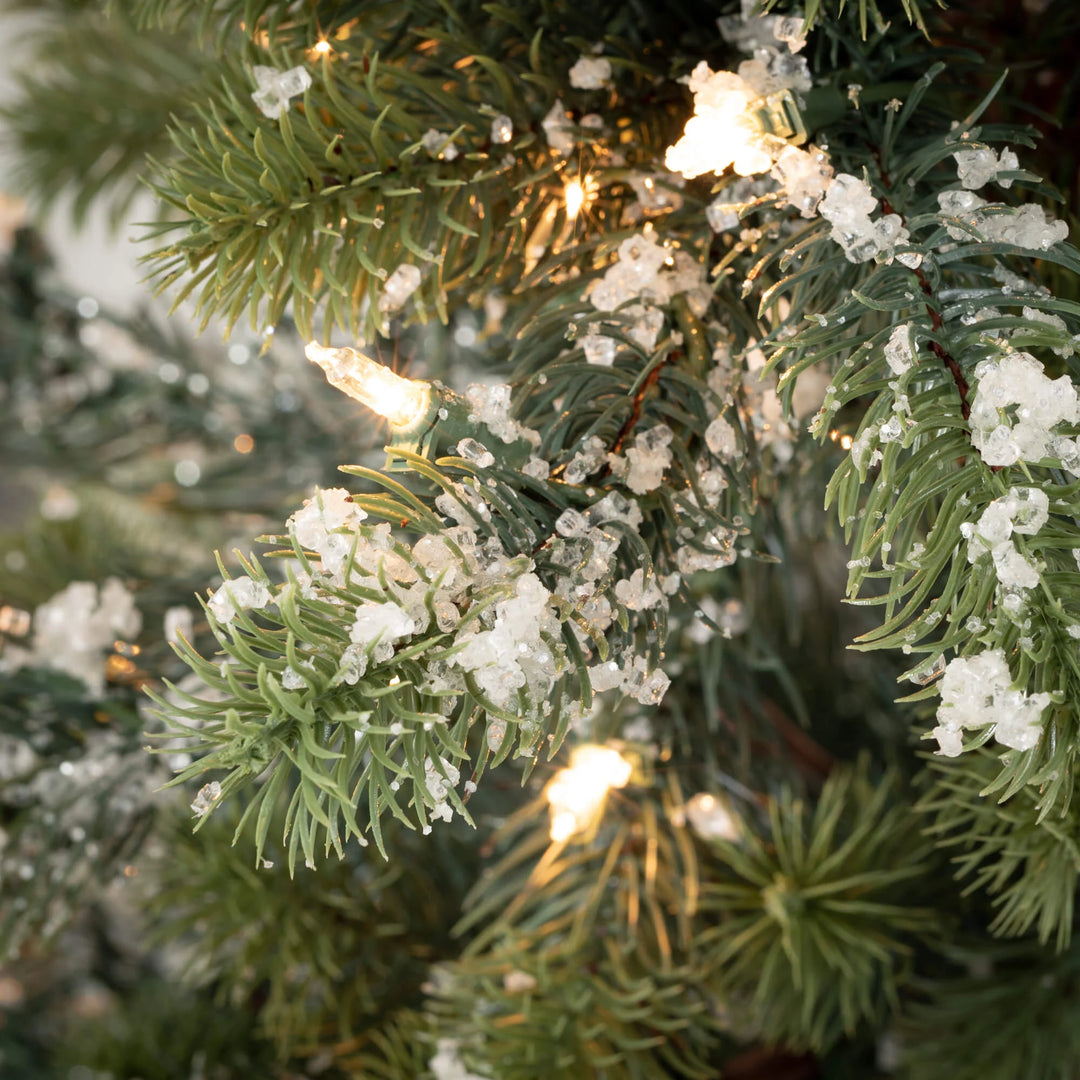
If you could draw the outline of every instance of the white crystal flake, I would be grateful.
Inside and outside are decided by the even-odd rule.
[[[617,342],[613,339],[604,335],[593,333],[582,338],[581,343],[588,363],[600,366],[612,366],[616,354]]]
[[[571,86],[576,89],[596,90],[602,88],[610,83],[612,75],[612,66],[609,60],[602,57],[583,56],[569,69],[569,77]]]
[[[311,75],[304,67],[298,66],[282,72],[270,67],[257,65],[252,68],[258,88],[251,96],[256,105],[266,117],[277,120],[288,109],[290,99],[301,94],[312,85]]]
[[[386,280],[379,296],[378,308],[381,313],[389,314],[400,310],[408,299],[417,289],[421,282],[421,270],[413,264],[400,264]]]
[[[559,153],[568,154],[573,151],[575,144],[575,137],[573,124],[569,120],[564,106],[561,100],[557,99],[541,123],[550,148]]]
[[[222,789],[220,782],[212,781],[202,787],[191,804],[191,811],[201,818],[207,814],[221,797]]]
[[[911,324],[905,323],[894,327],[884,348],[885,359],[891,371],[897,376],[902,375],[911,368],[915,358],[913,349],[911,336],[912,328]]]
[[[638,434],[635,438],[635,446],[627,450],[626,455],[629,465],[625,484],[636,494],[644,494],[661,486],[664,472],[670,466],[672,459],[672,453],[668,446],[673,437],[673,431],[666,425],[659,425],[646,432]]]
[[[210,598],[207,605],[210,612],[219,623],[226,625],[232,621],[238,611],[265,608],[273,601],[267,585],[247,577],[226,580]]]
[[[813,218],[835,173],[825,153],[812,147],[807,151],[788,144],[780,153],[771,170],[771,174],[780,184],[785,194],[787,203],[799,210],[802,217]]]
[[[427,153],[433,158],[451,161],[458,157],[459,151],[451,140],[451,136],[433,128],[424,133],[420,141]]]
[[[993,180],[997,180],[999,172],[1019,170],[1019,162],[1016,154],[1007,147],[1001,151],[1000,156],[988,147],[969,147],[955,152],[953,156],[957,164],[958,176],[964,188],[971,190],[981,188]],[[1006,179],[998,181],[1001,187],[1006,188],[1011,186],[1012,180]]]
[[[1036,488],[1012,488],[1008,495],[995,500],[986,507],[977,523],[961,526],[961,532],[968,540],[967,559],[972,563],[989,551],[1000,584],[1005,590],[1031,589],[1039,583],[1039,574],[1036,566],[1016,548],[1011,540],[1012,534],[1035,535],[1048,520],[1049,499],[1045,492]]]

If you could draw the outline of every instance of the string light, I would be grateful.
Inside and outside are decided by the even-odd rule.
[[[318,54],[324,55],[330,52],[332,47],[328,41],[324,39],[317,42],[313,47],[313,51]]]
[[[31,613],[9,605],[3,605],[0,609],[0,633],[6,633],[20,637],[25,636],[30,630],[32,618]]]
[[[551,810],[550,837],[554,842],[561,842],[589,828],[599,817],[605,799],[611,788],[623,788],[629,780],[632,772],[632,765],[614,749],[592,745],[577,747],[572,753],[569,767],[559,771],[547,787],[546,796]]]
[[[717,838],[733,842],[737,841],[741,837],[742,829],[737,817],[732,811],[727,802],[709,793],[702,792],[695,795],[688,800],[685,807],[685,815],[691,826],[699,835],[707,839]]]
[[[682,138],[667,150],[665,161],[667,168],[690,179],[708,172],[722,173],[730,165],[738,175],[747,176],[768,172],[787,142],[798,143],[805,141],[806,131],[793,94],[786,89],[762,98],[756,88],[735,73],[726,71],[713,72],[703,60],[693,71],[688,81],[695,96],[695,113],[687,123]]]
[[[313,342],[308,344],[305,351],[307,358],[321,367],[332,385],[387,419],[393,427],[400,429],[412,427],[428,415],[432,404],[432,388],[426,381],[406,379],[351,347],[327,348]]]
[[[576,219],[585,201],[585,189],[581,181],[575,179],[566,185],[564,192],[564,199],[567,218],[572,221]]]

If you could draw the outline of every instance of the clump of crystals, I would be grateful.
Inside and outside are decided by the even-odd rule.
[[[884,348],[884,355],[887,363],[893,374],[898,376],[902,375],[910,369],[915,359],[911,338],[912,327],[908,322],[896,326],[892,329],[889,339]]]
[[[379,312],[388,314],[400,310],[410,296],[414,293],[421,283],[421,271],[416,265],[406,263],[399,265],[387,279],[383,286],[378,303]]]
[[[999,155],[990,147],[970,147],[955,152],[953,156],[957,164],[958,176],[964,188],[971,190],[977,189],[996,179],[1002,188],[1010,188],[1012,179],[998,179],[998,173],[1006,171],[1016,171],[1020,167],[1017,155],[1006,146]]]
[[[960,228],[946,221],[946,231],[953,240],[963,241],[972,239],[971,230],[976,230],[986,241],[1007,243],[1029,250],[1047,251],[1056,244],[1068,238],[1068,225],[1064,221],[1048,219],[1041,205],[1027,204],[1017,208],[990,203],[968,190],[948,190],[937,195],[942,216],[956,218],[968,228]]]
[[[699,317],[703,316],[711,300],[711,295],[702,265],[685,251],[672,253],[658,243],[655,232],[650,223],[642,232],[623,240],[617,251],[617,260],[606,270],[604,277],[591,286],[588,296],[594,308],[602,312],[618,312],[628,322],[627,333],[646,353],[654,349],[664,322],[664,316],[658,305],[669,302],[676,294],[685,294],[689,308]],[[593,333],[587,336],[583,344],[590,362],[605,365],[614,358],[614,342],[603,335]]]
[[[38,667],[62,672],[82,681],[86,686],[88,696],[99,696],[106,690],[105,657],[117,639],[130,640],[138,635],[141,625],[141,616],[134,604],[133,596],[118,578],[108,578],[100,588],[92,582],[74,582],[37,607],[32,618],[33,635],[29,649],[6,644],[0,657],[0,672],[10,672],[25,667]]]
[[[470,408],[470,416],[483,425],[497,438],[507,444],[523,439],[534,447],[540,446],[541,438],[539,432],[520,423],[511,416],[511,387],[506,384],[471,384],[466,388],[465,396]]]
[[[317,490],[315,495],[290,517],[288,527],[300,547],[318,554],[322,571],[337,586],[344,586],[344,567],[353,545],[352,530],[367,517],[366,512],[351,502],[349,494],[344,488]]]
[[[556,100],[541,123],[550,148],[558,153],[569,154],[574,149],[575,141],[574,126],[570,121],[567,116],[565,107],[560,99]]]
[[[245,610],[262,609],[268,606],[272,600],[270,592],[266,584],[247,577],[226,580],[212,595],[207,604],[208,609],[218,623],[225,625],[231,623],[237,613]]]
[[[423,147],[432,158],[448,161],[452,161],[458,156],[459,152],[457,148],[451,140],[451,136],[433,128],[424,133],[420,141]]]
[[[956,757],[963,751],[962,734],[964,730],[981,729],[992,725],[995,739],[1001,744],[1017,750],[1030,750],[1036,746],[1042,733],[1041,716],[1052,700],[1049,693],[1028,694],[1012,687],[1012,679],[1003,649],[992,649],[969,658],[957,657],[948,663],[940,683],[941,703],[937,712],[938,725],[930,733],[938,740],[941,756]]]
[[[583,56],[570,68],[569,77],[571,86],[577,89],[593,90],[602,88],[610,83],[612,75],[612,65],[608,59],[601,57]]]
[[[541,730],[540,719],[551,710],[551,693],[566,664],[561,624],[571,611],[605,630],[611,619],[594,584],[610,578],[611,558],[619,542],[597,529],[606,545],[588,569],[594,583],[590,591],[581,572],[558,601],[535,573],[532,559],[508,554],[496,536],[479,539],[474,525],[486,509],[481,486],[455,482],[437,499],[437,509],[459,522],[419,538],[411,546],[393,535],[389,523],[372,524],[344,489],[319,490],[288,522],[289,533],[305,559],[289,565],[289,581],[279,586],[245,577],[226,582],[219,591],[220,627],[237,642],[245,632],[234,624],[235,610],[257,603],[275,607],[286,598],[293,609],[313,603],[323,618],[327,604],[339,609],[349,637],[337,646],[296,641],[298,657],[262,657],[286,693],[308,694],[311,686],[354,687],[367,703],[404,685],[394,659],[401,650],[410,651],[409,683],[429,698],[431,712],[423,713],[425,729],[444,724],[467,692],[490,707],[511,709],[518,717],[519,754],[536,752],[528,739]],[[432,755],[425,763],[424,782],[414,781],[404,762],[394,784],[411,783],[433,819],[450,820],[453,789],[461,778],[454,762]],[[472,402],[506,437],[517,435],[500,388],[479,388]],[[563,533],[592,530],[587,516],[560,523]],[[478,457],[491,456],[476,440],[462,440],[475,445]],[[266,615],[271,624],[281,624],[282,616],[273,610]],[[393,722],[390,734],[402,734],[407,724]],[[363,714],[356,732],[364,736]],[[579,569],[576,551],[570,565]]]
[[[1012,488],[1007,495],[994,500],[984,510],[977,523],[966,523],[960,527],[962,534],[968,541],[968,561],[973,563],[986,553],[990,554],[1000,584],[1007,589],[1031,589],[1039,583],[1039,574],[1035,565],[1017,549],[1011,539],[1014,533],[1021,535],[1036,535],[1048,519],[1049,498],[1045,492],[1037,488]]]
[[[304,93],[312,84],[311,74],[301,65],[282,72],[270,67],[257,65],[252,69],[258,88],[251,96],[256,105],[265,116],[272,119],[278,119],[287,111],[290,99]]]
[[[1061,423],[1074,424],[1080,422],[1080,404],[1076,389],[1068,375],[1052,380],[1045,375],[1042,363],[1026,352],[1013,352],[994,360],[981,361],[974,371],[977,387],[970,414],[972,443],[989,466],[1008,466],[1020,461],[1037,462],[1055,452],[1053,429]]]
[[[909,235],[898,214],[886,214],[873,222],[869,216],[878,209],[878,202],[864,182],[851,174],[841,173],[835,176],[818,208],[819,213],[832,225],[831,236],[843,249],[847,259],[854,263],[864,262],[874,258],[888,262],[893,258],[895,246],[907,243]]]
[[[197,816],[201,817],[207,814],[221,797],[222,789],[220,782],[212,781],[202,787],[191,804],[191,810]]]
[[[833,178],[834,172],[825,153],[812,147],[806,151],[788,144],[780,153],[771,170],[771,174],[780,184],[786,196],[787,203],[799,210],[801,217],[813,218]]]
[[[673,431],[666,425],[661,424],[635,436],[635,446],[629,449],[626,454],[629,466],[625,482],[632,492],[640,495],[656,489],[662,484],[664,471],[671,465],[672,453],[669,446],[673,438]]]
[[[425,758],[425,785],[428,796],[427,804],[430,809],[432,818],[450,822],[454,812],[449,802],[449,791],[455,787],[460,780],[460,771],[452,762],[440,756],[437,763],[430,758]]]

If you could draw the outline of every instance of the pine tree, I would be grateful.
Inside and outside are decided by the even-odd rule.
[[[77,215],[100,198],[121,215],[142,183],[160,200],[148,270],[182,316],[233,335],[221,354],[144,318],[125,323],[55,292],[31,231],[15,232],[3,275],[3,447],[41,510],[4,538],[0,571],[0,937],[10,965],[0,980],[0,1063],[15,1075],[276,1076],[487,1078],[928,1077],[1047,1080],[1080,1076],[1075,1020],[1080,658],[1079,258],[1055,185],[1039,175],[1036,130],[1018,121],[1009,75],[956,41],[970,24],[921,0],[787,3],[413,0],[53,2],[8,116],[27,186],[46,203],[73,189]],[[1045,35],[1068,42],[1079,18],[1063,0],[1037,6]],[[60,1020],[88,976],[98,997],[75,1008],[104,1021]],[[64,1051],[44,1049],[59,1023]]]

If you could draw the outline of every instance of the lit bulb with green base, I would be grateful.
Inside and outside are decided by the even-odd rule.
[[[433,459],[440,448],[478,434],[476,418],[472,417],[469,403],[440,383],[404,378],[352,347],[325,347],[312,341],[305,348],[306,357],[323,369],[330,383],[387,420],[391,428],[387,468],[401,468],[403,463],[391,452],[404,449]],[[494,440],[492,448],[497,450],[501,465],[518,468],[528,459],[530,447],[522,440],[506,445]]]

